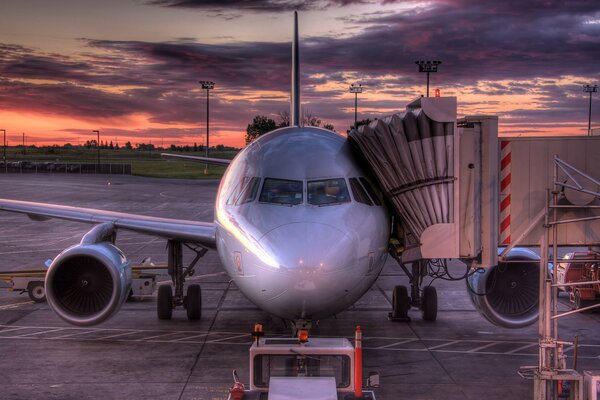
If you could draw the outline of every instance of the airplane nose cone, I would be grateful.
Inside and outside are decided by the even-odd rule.
[[[278,262],[281,268],[285,270],[296,270],[300,272],[332,272],[349,267],[349,263],[356,259],[356,247],[352,245],[352,239],[342,231],[332,226],[320,223],[310,222],[299,222],[283,225],[270,231],[263,236],[260,241],[262,245]]]

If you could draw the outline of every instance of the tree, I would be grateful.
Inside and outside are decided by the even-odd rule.
[[[366,118],[368,119],[362,119],[364,120],[357,121],[356,128],[360,127],[362,125],[369,125],[372,121],[373,120]],[[347,133],[350,133],[351,130],[354,129],[354,125],[352,125],[348,131],[347,129]]]
[[[325,129],[331,130],[331,131],[335,132],[335,130],[334,126],[330,123],[326,123],[323,127]]]
[[[127,143],[126,141],[125,148],[128,150],[132,150],[132,145],[130,141],[128,141]]]
[[[290,125],[290,115],[289,111],[283,111],[278,113],[279,119],[278,127],[286,127]]]
[[[303,115],[302,122],[302,126],[307,126],[320,127],[322,121],[319,118],[312,114],[312,112],[308,111]]]
[[[277,128],[276,122],[272,119],[261,115],[256,115],[251,124],[248,124],[245,138],[246,144],[248,144],[262,135],[271,131]]]

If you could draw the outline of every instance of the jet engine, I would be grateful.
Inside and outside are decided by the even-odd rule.
[[[534,323],[538,318],[539,263],[540,257],[531,250],[523,248],[513,248],[505,258],[507,262],[501,262],[496,266],[483,270],[472,272],[467,279],[467,283],[471,299],[477,310],[492,323],[499,326],[510,328],[520,328]]]
[[[66,249],[55,258],[47,271],[45,283],[47,300],[53,310],[65,321],[75,325],[85,326],[98,324],[112,316],[121,306],[129,294],[131,285],[131,271],[130,264],[120,250],[112,244],[105,242],[88,244],[79,244]]]

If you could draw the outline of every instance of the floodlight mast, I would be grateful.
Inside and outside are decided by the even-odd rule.
[[[357,129],[357,97],[358,93],[362,93],[363,89],[362,85],[360,84],[352,84],[349,88],[349,92],[355,94],[355,106],[354,125],[354,129]]]
[[[202,89],[206,89],[207,102],[206,103],[206,142],[205,157],[209,158],[209,90],[214,89],[215,82],[210,81],[198,81],[201,85]],[[208,164],[205,164],[205,173],[209,172],[208,171]]]
[[[419,67],[419,72],[424,72],[428,75],[427,76],[426,97],[429,97],[429,74],[432,73],[437,72],[437,71],[438,66],[443,62],[439,61],[415,61],[415,62]]]
[[[588,136],[591,136],[591,114],[592,98],[592,94],[598,91],[598,86],[596,85],[592,86],[588,84],[583,86],[583,91],[589,93],[589,105],[588,126]]]

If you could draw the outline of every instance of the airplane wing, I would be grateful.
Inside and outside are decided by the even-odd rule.
[[[179,154],[165,153],[161,153],[161,157],[172,158],[183,159],[190,160],[196,162],[202,162],[202,163],[226,166],[230,164],[232,160],[226,159],[215,158],[196,156]]]
[[[27,214],[31,219],[40,221],[54,218],[93,224],[104,223],[108,222],[114,224],[115,228],[163,237],[169,239],[196,242],[211,248],[215,248],[216,244],[215,234],[216,230],[215,224],[203,222],[185,220],[162,218],[85,208],[4,199],[0,199],[0,210]]]

